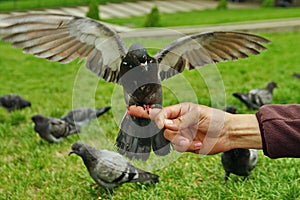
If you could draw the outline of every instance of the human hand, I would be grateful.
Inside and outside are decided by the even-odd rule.
[[[187,151],[191,152],[205,154],[213,154],[229,150],[230,146],[226,139],[227,121],[230,119],[230,114],[220,110],[201,105],[190,103],[182,103],[170,106],[161,109],[150,109],[149,114],[143,107],[129,106],[129,114],[139,117],[150,118],[156,121],[157,126],[160,128],[165,128],[164,134],[165,138],[172,142],[176,151],[183,152]]]

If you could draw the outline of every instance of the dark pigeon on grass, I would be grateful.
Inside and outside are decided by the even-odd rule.
[[[110,190],[123,184],[123,183],[142,182],[140,183],[153,184],[159,182],[159,176],[156,175],[149,172],[147,172],[136,167],[125,159],[118,153],[106,150],[98,150],[82,142],[77,142],[72,145],[72,149],[69,155],[74,153],[81,157],[90,175],[98,185],[106,189]]]
[[[271,103],[273,96],[273,92],[274,88],[277,88],[277,86],[276,82],[272,82],[274,81],[270,82],[269,82],[265,88],[251,89],[248,93],[244,93],[236,92],[238,93],[233,93],[233,96],[237,98],[245,104],[248,108],[253,110],[258,109],[262,106],[267,104]]]
[[[151,57],[142,44],[135,42],[128,49],[125,43],[116,32],[102,23],[88,18],[66,15],[42,13],[25,13],[20,15],[11,15],[0,19],[0,33],[3,37],[3,41],[12,42],[13,46],[22,48],[24,53],[29,53],[41,58],[62,63],[68,63],[78,58],[82,59],[86,58],[86,67],[105,81],[119,84],[123,87],[124,99],[127,106],[135,105],[142,106],[148,110],[154,107],[161,107],[163,98],[161,81],[165,80],[182,72],[186,69],[190,70],[214,63],[245,58],[249,55],[256,55],[266,48],[262,45],[271,41],[257,35],[247,33],[228,31],[205,32],[179,38],[162,48]],[[118,152],[132,159],[148,160],[151,150],[157,155],[163,156],[169,154],[171,150],[171,143],[164,138],[164,129],[160,130],[153,120],[129,116],[125,112],[116,141]]]
[[[1,97],[0,98],[0,106],[1,106],[10,112],[15,110],[19,110],[23,109],[27,107],[31,107],[31,103],[28,101],[24,99],[20,96],[15,94],[7,94],[9,95],[5,95]]]
[[[105,113],[110,110],[111,107],[109,106],[104,106],[106,107],[96,108],[79,108],[69,111],[66,115],[61,117],[61,119],[75,126],[76,126],[77,129],[80,130],[80,127],[88,124]]]
[[[35,115],[31,118],[34,123],[34,130],[38,133],[41,138],[51,143],[57,143],[63,141],[63,139],[72,134],[78,133],[77,129],[72,125],[62,120],[55,118],[49,117],[45,117],[41,115]]]
[[[251,172],[254,168],[256,165],[258,158],[258,151],[254,149],[247,149],[238,148],[227,151],[221,154],[221,160],[225,173],[224,179],[224,183],[226,183],[231,173],[236,174],[234,175],[244,176],[244,179],[249,176]],[[229,106],[223,110],[232,114],[236,114],[238,110],[234,109],[236,107]]]
[[[298,78],[296,79],[300,79],[300,74],[296,73],[293,73],[293,77]]]
[[[227,151],[221,154],[221,160],[225,173],[224,179],[224,183],[226,183],[228,179],[230,174],[232,173],[239,176],[243,176],[245,178],[244,179],[248,177],[253,169],[254,169],[257,163],[258,159],[258,151],[255,149],[247,149],[238,148]]]

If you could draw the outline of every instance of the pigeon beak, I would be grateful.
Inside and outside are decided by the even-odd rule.
[[[141,66],[146,67],[148,63],[147,64],[147,60],[145,63],[140,63]]]
[[[74,153],[76,152],[70,151],[68,155],[69,156]]]

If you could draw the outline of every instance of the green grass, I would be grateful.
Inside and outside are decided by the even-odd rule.
[[[220,10],[210,9],[198,11],[184,12],[165,14],[161,13],[160,18],[160,24],[162,27],[183,26],[203,25],[208,24],[215,24],[239,22],[275,19],[300,17],[300,10],[299,6],[294,8],[260,8],[238,9],[234,9]],[[116,24],[138,28],[143,27],[147,16],[135,16],[137,17],[106,19],[107,22]]]
[[[113,143],[118,131],[117,120],[122,116],[125,109],[120,88],[115,88],[114,84],[108,83],[98,79],[81,65],[76,62],[65,65],[50,62],[27,55],[22,54],[20,49],[13,49],[8,43],[0,43],[0,75],[1,79],[0,94],[17,93],[32,102],[32,108],[11,113],[7,113],[5,109],[0,109],[0,136],[1,140],[0,163],[1,178],[0,183],[0,199],[73,199],[213,199],[300,199],[300,160],[288,158],[272,160],[266,157],[260,151],[260,157],[256,168],[245,182],[239,177],[232,175],[227,184],[222,185],[223,171],[220,160],[220,155],[208,156],[201,156],[188,153],[180,154],[174,152],[165,158],[152,156],[149,163],[134,163],[159,175],[161,182],[153,186],[126,184],[114,190],[113,194],[106,193],[103,189],[93,186],[93,181],[89,175],[80,158],[76,156],[67,156],[72,143],[78,140],[86,141],[100,148],[113,149]],[[230,94],[237,91],[247,91],[255,87],[264,87],[268,81],[276,81],[279,87],[275,89],[273,103],[300,103],[300,81],[290,76],[294,72],[299,72],[300,58],[299,54],[300,32],[261,34],[274,42],[267,46],[268,50],[259,55],[233,62],[220,63],[215,66],[207,66],[195,71],[184,71],[183,76],[165,81],[164,101],[165,105],[173,104],[181,100],[195,101],[209,106],[215,102],[211,99],[218,95],[225,96],[226,104],[235,105],[241,113],[253,113]],[[50,144],[40,139],[34,131],[30,117],[38,113],[48,116],[58,117],[72,108],[73,104],[77,106],[95,106],[113,105],[113,109],[98,119],[98,121],[85,128],[80,135],[74,135],[67,138],[60,144]],[[171,40],[141,40],[146,47],[151,47],[150,52],[154,53],[154,47],[161,47]],[[212,83],[218,79],[219,74],[224,84],[224,93],[214,89]],[[179,91],[175,88],[184,88]],[[190,84],[192,88],[186,88]]]
[[[1,0],[0,3],[0,11],[6,11],[27,10],[32,9],[51,8],[67,6],[71,6],[88,5],[90,1],[91,0],[53,0],[49,1],[37,0]],[[115,3],[133,1],[137,1],[135,0],[99,0],[97,1],[101,4],[110,3]]]

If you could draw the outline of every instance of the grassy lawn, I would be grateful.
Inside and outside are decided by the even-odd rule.
[[[38,0],[1,0],[0,3],[0,11],[22,10],[35,9],[47,8],[51,8],[67,6],[71,6],[88,5],[90,1],[91,0],[52,0],[48,1]],[[98,0],[99,4],[111,3],[115,3],[133,1],[137,1],[135,0]]]
[[[0,95],[16,92],[32,102],[32,108],[10,113],[0,108],[0,134],[1,140],[0,163],[0,169],[2,176],[0,180],[0,199],[101,199],[267,199],[300,199],[300,160],[287,158],[273,160],[265,157],[261,151],[257,166],[245,182],[239,177],[233,175],[226,185],[222,185],[223,171],[220,160],[220,155],[208,156],[200,156],[187,153],[181,154],[174,152],[169,156],[163,158],[152,155],[148,163],[134,162],[139,166],[159,175],[161,182],[154,186],[131,184],[124,185],[116,189],[113,194],[106,193],[102,188],[95,187],[92,180],[79,157],[75,156],[67,157],[71,144],[80,139],[99,148],[113,149],[113,143],[118,131],[118,119],[123,115],[125,108],[120,88],[112,84],[99,80],[79,63],[75,62],[65,65],[50,62],[27,55],[22,54],[20,49],[12,49],[8,43],[0,43],[0,60],[1,72]],[[299,72],[300,55],[299,51],[300,41],[300,32],[292,32],[291,33],[261,34],[274,42],[267,46],[268,50],[257,56],[252,56],[247,59],[207,66],[197,70],[189,72],[185,71],[182,76],[175,77],[164,82],[164,104],[168,105],[181,101],[192,101],[207,105],[215,105],[216,97],[223,96],[226,104],[236,106],[240,113],[255,113],[246,109],[244,105],[232,96],[233,91],[247,91],[255,87],[264,87],[266,83],[272,80],[278,83],[279,88],[275,89],[273,103],[300,103],[300,81],[290,76],[294,72]],[[59,144],[50,144],[40,139],[34,131],[30,117],[38,113],[48,116],[59,117],[74,107],[85,106],[102,106],[111,104],[114,108],[89,126],[85,127],[80,135],[72,135]],[[140,41],[154,53],[155,48],[161,47],[171,40],[159,40],[155,39]],[[218,89],[214,87],[215,81],[224,86]]]
[[[260,8],[238,9],[218,10],[210,9],[198,11],[184,12],[165,14],[160,14],[160,24],[162,27],[183,26],[203,25],[208,24],[215,24],[239,22],[275,19],[300,17],[300,10],[299,6],[294,8]],[[106,19],[107,22],[136,28],[143,27],[147,16],[136,16],[138,17]],[[207,17],[212,16],[214,17]]]

